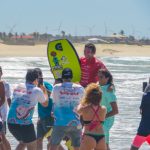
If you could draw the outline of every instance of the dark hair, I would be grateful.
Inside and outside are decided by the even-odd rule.
[[[94,54],[96,52],[96,48],[94,44],[92,43],[87,43],[85,46],[85,48],[87,48],[91,49]]]
[[[85,97],[82,99],[81,104],[84,104],[82,105],[87,104],[100,105],[100,104],[102,97],[102,92],[99,87],[100,86],[95,83],[92,83],[88,85],[85,90]]]
[[[71,69],[69,68],[64,68],[62,72],[62,79],[72,79],[73,78],[73,74]]]
[[[101,73],[107,78],[109,78],[107,84],[113,84],[113,78],[111,73],[106,69],[101,69],[100,68],[99,73]]]
[[[37,78],[38,80],[38,71],[37,73],[36,69],[28,69],[27,71],[26,78],[26,82],[31,83],[35,81]]]
[[[38,73],[38,77],[43,77],[43,74],[41,69],[39,68],[35,68],[35,69],[37,72]]]

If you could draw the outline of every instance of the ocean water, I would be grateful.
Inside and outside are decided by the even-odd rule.
[[[114,78],[114,82],[116,90],[116,94],[118,99],[119,113],[120,114],[116,115],[115,122],[110,134],[110,144],[111,150],[129,150],[130,146],[139,124],[140,118],[139,107],[141,102],[142,92],[142,83],[149,80],[148,79],[150,76],[150,57],[101,57],[101,60],[105,63],[107,67],[112,73]],[[45,57],[0,57],[0,65],[3,69],[3,79],[10,83],[12,91],[14,87],[17,83],[24,82],[25,75],[28,68],[40,67],[43,72],[45,80],[49,81],[50,83],[54,83],[53,75],[51,74],[47,58]],[[17,143],[7,129],[7,137],[11,144],[13,150],[14,150]],[[150,148],[147,143],[144,143],[140,150],[149,150]],[[35,110],[34,117],[33,119],[36,125],[37,115],[37,110]],[[46,139],[43,144],[46,150]]]

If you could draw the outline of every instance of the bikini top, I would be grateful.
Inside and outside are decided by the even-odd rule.
[[[104,121],[102,121],[99,119],[99,115],[97,114],[100,108],[99,106],[96,110],[92,107],[91,107],[94,112],[94,114],[92,120],[88,121],[83,120],[83,124],[90,127],[89,128],[90,131],[97,127],[97,126],[102,124]],[[95,118],[95,117],[99,120],[94,120]]]

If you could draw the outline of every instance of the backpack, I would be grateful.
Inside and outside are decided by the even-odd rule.
[[[5,89],[3,81],[0,81],[0,107],[4,104],[5,100]]]

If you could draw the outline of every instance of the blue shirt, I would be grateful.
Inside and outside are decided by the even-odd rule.
[[[51,115],[51,114],[53,103],[51,98],[49,98],[48,106],[47,107],[43,107],[39,102],[38,105],[38,114],[39,118],[43,119],[44,118],[52,116]]]
[[[54,125],[57,126],[76,126],[81,125],[80,122],[78,114],[76,112],[76,108],[80,102],[81,99],[84,93],[84,88],[80,85],[74,83],[68,82],[63,82],[65,83],[56,84],[53,89],[52,94],[53,95],[51,95],[54,102],[54,111],[55,121]]]
[[[107,114],[108,113],[111,111],[112,111],[111,103],[114,102],[116,102],[117,98],[116,97],[114,89],[113,91],[108,91],[108,89],[110,85],[111,84],[106,84],[108,85],[100,86],[100,87],[102,91],[102,98],[101,105],[105,106],[107,110]],[[106,119],[104,122],[104,127],[108,128],[109,130],[111,128],[114,122],[114,116],[107,118]]]
[[[8,123],[17,124],[27,125],[32,124],[32,119],[34,111],[35,106],[38,102],[43,103],[47,100],[45,98],[43,92],[40,88],[39,88],[32,84],[26,84],[26,86],[22,84],[20,84],[14,89],[13,94],[12,102],[10,108],[8,116]]]

